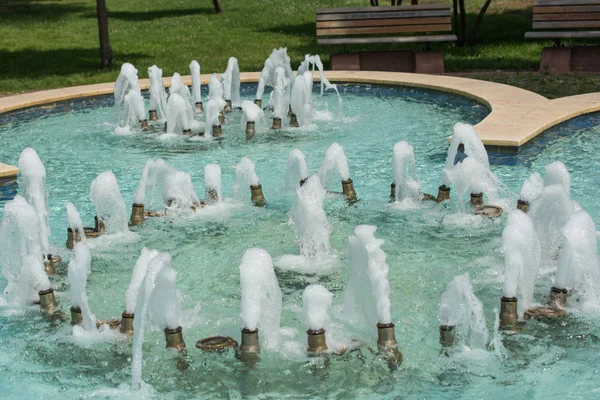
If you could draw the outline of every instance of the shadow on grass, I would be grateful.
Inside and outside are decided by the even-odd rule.
[[[189,16],[194,15],[203,15],[207,14],[216,15],[214,9],[210,8],[191,8],[189,9],[170,9],[162,10],[140,11],[116,11],[112,12],[109,8],[109,19],[115,19],[127,21],[151,21],[159,19]],[[91,18],[96,18],[96,13],[86,13],[85,16]]]
[[[7,79],[16,78],[25,78],[36,79],[51,76],[56,76],[67,75],[77,73],[94,73],[100,71],[106,71],[101,68],[100,61],[100,52],[98,48],[92,48],[88,49],[80,48],[78,49],[59,49],[46,51],[42,51],[31,49],[12,52],[4,50],[0,50],[0,60],[4,60],[0,64],[0,77]],[[134,59],[138,62],[149,57],[141,53],[119,53],[114,55],[121,59]]]
[[[4,23],[20,23],[33,20],[44,20],[44,21],[61,19],[68,14],[89,11],[94,8],[83,2],[78,3],[66,4],[59,3],[55,1],[25,0],[0,0],[0,20]]]

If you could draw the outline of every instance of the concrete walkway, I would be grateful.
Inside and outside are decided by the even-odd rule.
[[[495,147],[500,151],[514,151],[531,139],[553,126],[576,116],[600,110],[600,92],[550,100],[533,92],[507,85],[485,81],[441,75],[429,75],[409,73],[359,71],[325,71],[329,81],[341,83],[366,83],[423,88],[458,94],[479,102],[491,109],[491,113],[474,128],[485,145]],[[66,100],[93,96],[111,94],[114,88],[114,82],[34,92],[0,98],[0,114],[14,110]],[[257,82],[260,76],[259,72],[241,73],[240,78],[243,83]],[[11,170],[15,175],[19,171],[14,167],[10,170],[4,164],[0,164],[0,172]],[[143,90],[149,88],[149,79],[140,79],[140,85]],[[209,75],[202,75],[202,84],[208,83]],[[186,75],[184,82],[190,86],[192,77]],[[164,78],[165,86],[170,86],[170,78]],[[314,81],[320,80],[317,73]]]

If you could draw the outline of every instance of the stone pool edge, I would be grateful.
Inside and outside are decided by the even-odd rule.
[[[513,151],[549,128],[574,117],[600,110],[600,92],[573,96],[550,100],[536,93],[508,85],[454,76],[372,71],[326,71],[326,76],[330,81],[340,83],[354,83],[379,84],[429,89],[457,94],[483,104],[491,110],[490,114],[474,127],[484,144],[500,151]],[[0,98],[0,114],[15,110],[67,100],[110,94],[114,91],[114,82],[54,89],[9,96]],[[241,83],[257,83],[260,76],[260,72],[248,72],[240,74]],[[0,177],[14,176],[18,175],[18,168],[0,163]],[[141,89],[149,89],[149,79],[139,79]],[[207,84],[211,74],[201,75],[202,84]],[[184,83],[191,85],[191,76],[184,76]],[[165,87],[170,86],[170,78],[164,78]],[[315,81],[319,81],[319,75],[315,72]]]

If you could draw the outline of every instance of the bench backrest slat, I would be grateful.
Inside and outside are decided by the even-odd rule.
[[[534,4],[533,13],[533,29],[577,29],[596,28],[600,27],[600,0],[536,0]]]
[[[387,34],[398,34],[419,32],[423,33],[430,32],[444,32],[452,30],[450,5],[445,4],[426,4],[417,6],[368,7],[352,8],[338,8],[318,9],[316,19],[317,37],[340,36],[357,36]]]

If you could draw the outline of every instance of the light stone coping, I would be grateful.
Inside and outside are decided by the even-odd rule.
[[[13,166],[1,163],[0,164],[0,178],[12,177],[17,176],[19,172],[18,168]]]
[[[567,97],[551,100],[535,93],[508,85],[472,79],[442,75],[430,75],[410,73],[363,71],[325,71],[327,78],[332,82],[351,83],[379,84],[430,89],[457,94],[479,102],[491,109],[491,113],[474,127],[484,145],[517,148],[549,128],[574,117],[600,110],[600,92]],[[114,89],[114,83],[103,83],[27,93],[0,98],[0,114],[19,109],[72,99],[112,94]],[[241,83],[257,83],[261,74],[256,72],[240,73]],[[141,89],[149,89],[149,79],[139,80]],[[3,171],[9,171],[4,164],[0,164],[0,176],[11,176]],[[211,75],[205,74],[200,77],[203,84],[207,84]],[[191,76],[183,76],[183,80],[186,85],[191,85]],[[166,87],[170,86],[170,78],[162,78]],[[17,168],[8,166],[12,174],[19,173]],[[315,81],[319,81],[319,76],[316,72]]]

